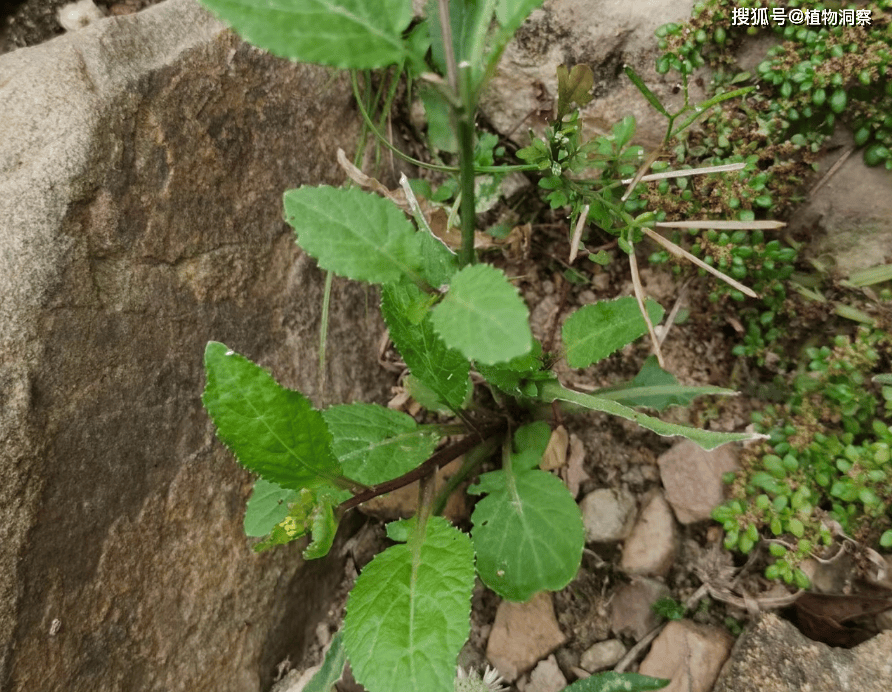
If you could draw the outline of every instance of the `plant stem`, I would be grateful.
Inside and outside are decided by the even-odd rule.
[[[473,156],[474,150],[474,134],[473,111],[468,112],[467,104],[457,124],[460,153],[461,209],[461,223],[462,243],[459,258],[460,266],[463,267],[474,263],[475,204],[475,177]]]
[[[420,479],[432,471],[444,466],[456,458],[469,451],[482,442],[491,437],[503,434],[507,427],[506,422],[499,422],[482,429],[478,434],[471,434],[459,441],[440,450],[419,466],[400,477],[377,485],[355,495],[338,506],[338,511],[342,512],[386,493],[391,492]]]
[[[472,475],[485,460],[490,457],[499,442],[499,436],[492,436],[466,454],[460,470],[452,476],[437,496],[433,505],[432,514],[437,515],[442,514],[450,496],[465,479]]]

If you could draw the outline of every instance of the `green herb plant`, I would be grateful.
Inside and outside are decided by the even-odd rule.
[[[661,435],[684,435],[707,449],[753,435],[705,431],[669,423],[629,407],[643,402],[660,407],[706,393],[730,393],[716,387],[683,387],[653,362],[627,389],[586,394],[561,386],[530,329],[528,309],[509,278],[495,266],[478,263],[473,249],[477,174],[493,172],[475,165],[475,114],[478,96],[510,37],[540,0],[431,1],[426,20],[414,23],[411,0],[297,0],[276,4],[258,0],[204,0],[205,4],[253,44],[289,59],[357,70],[398,66],[424,87],[426,102],[450,124],[458,157],[458,189],[462,244],[457,255],[434,236],[420,212],[410,221],[394,203],[356,188],[302,187],[284,193],[284,212],[301,248],[330,273],[380,286],[382,312],[392,340],[412,374],[407,382],[414,396],[431,410],[448,412],[453,422],[421,424],[407,414],[370,403],[343,404],[317,410],[303,394],[280,386],[268,372],[222,343],[210,342],[205,351],[207,385],[202,399],[219,435],[241,464],[258,475],[245,515],[246,534],[260,538],[258,551],[309,536],[305,559],[322,558],[331,548],[341,517],[354,506],[412,482],[421,481],[416,516],[386,525],[393,543],[362,570],[350,594],[336,655],[350,663],[355,678],[371,692],[445,692],[457,689],[455,659],[468,636],[470,603],[475,576],[503,598],[523,602],[539,591],[563,589],[578,572],[584,543],[583,523],[575,500],[558,478],[538,468],[552,433],[538,413],[561,403],[621,416]],[[631,297],[587,305],[568,318],[563,329],[563,355],[574,368],[592,365],[647,332],[637,300]],[[440,516],[447,496],[463,480],[477,476],[481,464],[494,454],[501,460],[497,469],[480,475],[467,491],[478,496],[470,536]],[[573,692],[658,689],[667,681],[606,673],[570,685]],[[460,456],[465,460],[456,480],[438,495],[432,479],[436,469]],[[641,223],[622,211],[610,220],[617,233],[632,242]],[[643,305],[651,322],[662,319],[663,308],[651,300]],[[613,148],[604,165],[622,166],[622,154]],[[333,679],[335,663],[326,666],[324,688]],[[470,373],[478,373],[487,386],[474,388]]]
[[[884,353],[888,363],[891,344],[887,331],[861,326],[853,338],[843,335],[834,337],[832,346],[810,346],[805,349],[803,371],[792,377],[791,395],[784,403],[754,414],[754,422],[769,438],[743,452],[742,472],[729,474],[732,499],[713,510],[713,518],[725,526],[725,547],[748,554],[759,544],[766,544],[770,556],[765,575],[807,589],[810,580],[800,566],[805,558],[813,556],[824,558],[846,540],[863,549],[892,548],[892,427],[888,423],[892,409],[892,377],[883,374],[870,379]]]

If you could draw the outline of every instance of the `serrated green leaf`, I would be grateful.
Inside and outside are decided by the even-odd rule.
[[[634,134],[636,126],[636,122],[634,117],[630,115],[624,118],[613,126],[612,131],[614,136],[617,149],[622,149],[631,139]]]
[[[320,669],[310,680],[304,688],[302,692],[332,692],[332,688],[342,677],[346,661],[346,653],[343,643],[343,634],[339,632],[333,637]]]
[[[531,466],[538,465],[548,441],[548,427],[533,425],[519,431],[514,443],[520,451],[511,454],[511,463],[501,470],[482,475],[478,483],[468,490],[474,494],[487,493],[486,497],[478,502],[472,516],[472,537],[477,557],[477,570],[484,583],[505,599],[524,602],[539,590],[560,590],[573,579],[578,571],[585,539],[581,514],[574,499],[559,478]]]
[[[660,368],[656,356],[651,355],[646,360],[641,370],[632,381],[621,385],[596,390],[593,395],[621,403],[631,407],[646,407],[662,411],[672,405],[688,405],[699,395],[735,395],[736,391],[712,386],[681,386],[672,374]]]
[[[453,410],[462,409],[471,387],[469,376],[470,368],[468,361],[458,352],[448,348],[436,334],[429,315],[425,315],[419,323],[414,323],[406,316],[414,312],[419,303],[426,301],[424,294],[412,284],[388,284],[383,287],[381,308],[392,340],[415,378],[438,396],[442,403]]]
[[[595,363],[643,335],[647,332],[647,326],[640,312],[637,301],[634,297],[628,296],[609,301],[603,301],[582,307],[568,318],[562,327],[562,336],[566,351],[567,363],[574,368],[583,368]],[[661,320],[664,313],[663,308],[656,302],[648,299],[645,304],[652,323],[656,324]]]
[[[266,0],[200,0],[203,4],[249,42],[278,56],[301,62],[322,64],[342,68],[373,69],[401,62],[407,53],[401,35],[412,19],[413,13],[411,0],[292,0],[273,2]]]
[[[277,545],[283,545],[311,534],[313,538],[301,555],[308,560],[324,557],[329,552],[337,531],[339,520],[334,511],[335,507],[352,495],[348,491],[327,487],[315,489],[301,489],[295,496],[289,506],[289,510],[285,518],[274,526],[268,537],[253,547],[257,553]]]
[[[435,448],[439,438],[428,429],[419,427],[413,418],[407,414],[374,404],[356,403],[333,406],[323,411],[323,417],[333,438],[333,450],[347,476],[365,485],[374,485],[400,476],[410,471],[427,459]]]
[[[270,533],[274,527],[288,515],[289,503],[295,500],[297,493],[294,489],[284,488],[274,483],[258,477],[255,482],[251,496],[246,505],[244,524],[245,534],[250,537],[262,537]]]
[[[541,358],[542,351],[541,344],[534,339],[532,350],[527,354],[515,358],[507,362],[494,365],[474,364],[477,371],[491,384],[512,396],[525,396],[522,387],[527,380],[539,381],[555,378],[554,374],[550,371],[542,369],[543,365]]]
[[[424,263],[422,270],[424,279],[433,287],[439,287],[449,282],[458,269],[458,256],[430,232],[425,231],[419,232],[419,241]]]
[[[669,684],[670,680],[651,677],[635,673],[620,673],[610,671],[599,673],[577,681],[565,688],[561,692],[648,692],[665,688]]]
[[[208,342],[204,359],[208,382],[201,400],[217,428],[217,436],[234,454],[242,465],[266,479],[286,488],[296,489],[335,485],[344,477],[331,448],[331,437],[322,416],[301,393],[280,386],[269,373],[220,342]]]
[[[351,279],[376,283],[393,283],[406,276],[413,281],[421,281],[420,273],[424,264],[420,242],[420,235],[397,207],[389,201],[356,188],[338,188],[319,186],[288,190],[284,195],[285,219],[295,229],[299,246],[318,261],[319,266]]]
[[[508,361],[531,351],[533,341],[528,318],[528,310],[515,288],[500,270],[486,264],[478,264],[463,268],[453,278],[449,291],[443,301],[432,310],[432,319],[435,330],[447,345],[459,351],[468,358],[487,365]]]
[[[556,383],[543,383],[539,389],[539,396],[546,402],[557,400],[569,402],[589,409],[603,412],[630,420],[645,428],[663,436],[682,436],[693,441],[707,451],[729,442],[742,441],[764,438],[766,436],[753,433],[727,433],[703,430],[666,422],[638,412],[614,401],[567,389]]]
[[[453,692],[457,656],[470,631],[470,600],[474,583],[473,550],[469,538],[440,517],[430,517],[422,535],[416,528],[406,544],[395,545],[380,553],[362,571],[347,601],[344,629],[344,642],[355,679],[371,692],[392,692],[396,690],[411,690],[415,692]]]

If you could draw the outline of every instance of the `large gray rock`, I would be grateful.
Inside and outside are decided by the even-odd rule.
[[[285,63],[243,44],[191,0],[171,0],[137,15],[106,19],[78,32],[0,57],[0,690],[159,690],[259,690],[286,654],[296,660],[339,578],[337,559],[303,565],[296,545],[257,556],[240,528],[251,479],[216,442],[199,398],[203,385],[202,352],[207,340],[220,340],[267,367],[283,382],[319,400],[316,346],[323,277],[298,250],[282,218],[281,195],[287,187],[342,180],[334,158],[337,145],[350,149],[359,128],[345,81],[324,70]],[[330,368],[326,401],[383,398],[386,384],[370,364],[381,328],[371,295],[359,286],[336,282],[329,345],[338,367]]]
[[[527,129],[539,130],[551,116],[550,110],[557,97],[557,65],[588,64],[595,72],[594,99],[582,112],[585,134],[590,137],[609,130],[615,122],[630,114],[635,116],[638,126],[636,141],[649,147],[659,145],[665,133],[667,122],[644,98],[623,72],[623,65],[630,64],[664,103],[675,109],[682,105],[682,96],[675,93],[677,76],[657,74],[654,65],[658,49],[654,31],[663,24],[688,19],[695,0],[655,0],[651,2],[605,2],[601,0],[545,0],[542,7],[533,12],[506,49],[496,74],[483,97],[480,108],[498,131],[526,142]],[[692,82],[690,89],[692,103],[703,97],[703,90]]]
[[[888,692],[892,687],[892,631],[884,631],[873,638],[851,649],[834,648],[808,639],[791,624],[772,614],[766,614],[739,638],[721,672],[712,692],[799,692],[803,690],[814,692]]]

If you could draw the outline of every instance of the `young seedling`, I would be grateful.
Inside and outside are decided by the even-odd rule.
[[[292,59],[351,69],[368,69],[398,65],[427,86],[426,102],[448,116],[457,145],[462,243],[457,254],[435,237],[416,209],[414,225],[392,201],[354,188],[302,187],[284,193],[285,219],[293,226],[300,247],[330,273],[380,286],[382,313],[392,341],[411,373],[408,385],[414,397],[432,409],[454,413],[454,424],[421,424],[405,413],[366,403],[336,405],[318,411],[303,394],[282,387],[267,372],[222,343],[210,342],[204,355],[208,382],[202,399],[220,437],[243,465],[259,476],[244,517],[247,534],[263,538],[257,550],[310,536],[304,558],[319,558],[329,551],[344,513],[375,496],[420,480],[418,511],[414,517],[386,525],[393,544],[365,566],[348,598],[342,638],[344,653],[357,680],[372,692],[449,692],[468,680],[456,682],[455,658],[468,636],[471,592],[476,577],[506,600],[524,601],[539,591],[563,589],[578,572],[585,539],[580,511],[563,482],[539,468],[552,433],[548,424],[534,417],[540,403],[561,402],[626,418],[661,435],[683,435],[710,449],[730,441],[752,439],[752,434],[712,432],[666,422],[631,408],[642,403],[659,408],[703,394],[732,394],[717,387],[682,387],[666,372],[650,363],[627,390],[583,393],[561,386],[529,325],[529,310],[504,272],[475,258],[475,115],[478,96],[510,37],[540,0],[431,1],[426,19],[413,25],[411,0],[330,0],[323,12],[314,0],[274,5],[262,0],[204,0],[206,5],[257,46]],[[562,331],[563,354],[572,367],[587,367],[643,335],[648,330],[636,300],[630,297],[588,305],[569,317]],[[446,501],[434,491],[433,472],[464,454],[463,477],[477,478],[468,491],[477,497],[470,536],[439,515]],[[593,215],[610,220],[629,250],[651,219],[633,218],[606,198],[591,194]],[[660,689],[667,681],[605,673],[570,685],[572,692]],[[578,70],[565,76],[573,102],[584,101],[585,78]],[[661,320],[664,309],[652,300],[640,303],[651,324]],[[499,450],[499,468],[478,476],[481,463]],[[487,383],[493,395],[485,398],[472,384],[472,372]],[[623,156],[612,145],[602,164],[613,169]],[[626,121],[621,126],[624,147],[635,125]],[[412,193],[402,199],[414,211]]]

